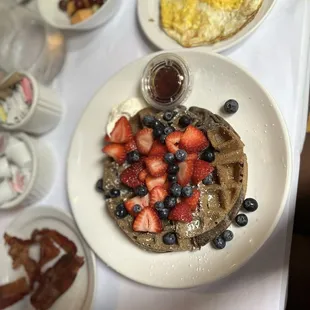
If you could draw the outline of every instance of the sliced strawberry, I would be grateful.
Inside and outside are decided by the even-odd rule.
[[[131,137],[127,143],[125,145],[125,149],[127,153],[131,152],[132,151],[137,150],[137,146],[133,137]]]
[[[138,178],[139,173],[144,169],[143,163],[141,162],[140,162],[132,164],[130,167],[127,168],[121,173],[120,178],[121,182],[126,185],[132,188],[134,188],[138,186],[144,184]]]
[[[192,177],[192,182],[195,184],[197,184],[210,174],[214,169],[215,168],[208,163],[208,162],[201,160],[197,160],[194,164],[194,169]]]
[[[158,177],[154,177],[150,175],[147,176],[145,180],[145,182],[149,192],[155,187],[160,185],[164,185],[167,179],[167,175],[165,173],[165,175]]]
[[[150,201],[149,205],[152,206],[154,206],[156,202],[162,201],[168,196],[168,192],[166,190],[163,186],[156,186],[151,190],[150,195]]]
[[[155,140],[150,151],[148,155],[151,156],[162,156],[168,152],[167,147],[160,142],[161,141]]]
[[[140,205],[142,209],[143,209],[149,205],[149,195],[147,195],[143,197],[134,197],[124,202],[125,206],[125,207],[129,213],[133,216],[134,216],[138,215],[133,211],[133,207],[138,204],[139,205]]]
[[[144,183],[147,176],[148,175],[148,171],[145,169],[144,169],[139,173],[138,178],[139,180]]]
[[[163,157],[159,156],[150,156],[145,159],[145,164],[148,171],[152,176],[157,177],[164,175],[168,167],[168,165],[163,159]]]
[[[104,138],[104,141],[107,142],[111,142],[111,141],[110,137],[106,134]]]
[[[133,230],[137,232],[145,232],[158,233],[162,231],[162,224],[155,210],[156,209],[154,209],[150,207],[146,207],[138,214],[133,224]]]
[[[123,164],[126,158],[126,154],[125,147],[121,144],[116,143],[112,143],[105,146],[102,150],[105,153],[109,156],[113,158],[118,164]]]
[[[192,154],[188,154],[186,159],[187,161],[192,160],[194,161],[198,159],[198,154],[196,153],[190,153]]]
[[[166,145],[169,151],[170,152],[174,154],[180,148],[178,147],[180,140],[181,142],[181,138],[183,135],[183,133],[179,131],[177,131],[170,133],[166,138]]]
[[[168,219],[171,220],[176,221],[187,222],[187,223],[191,222],[193,218],[190,206],[185,203],[181,202],[181,203],[176,204],[176,206],[170,211]]]
[[[136,144],[139,152],[144,155],[148,155],[148,154],[152,147],[154,141],[153,134],[153,130],[149,128],[145,128],[141,130],[136,134]]]
[[[132,131],[131,126],[127,118],[123,116],[116,122],[115,126],[110,135],[110,140],[111,142],[120,143],[127,143],[132,136]]]
[[[186,160],[186,161],[179,163],[179,172],[177,173],[177,177],[178,183],[182,186],[186,186],[190,181],[191,180],[194,168],[194,161],[190,160]]]
[[[192,196],[187,198],[182,198],[182,202],[186,203],[190,207],[191,211],[195,211],[198,205],[198,204],[200,197],[200,191],[198,189],[194,189],[193,192]]]
[[[209,145],[209,141],[208,140],[202,131],[195,127],[191,125],[189,125],[186,129],[180,141],[180,148],[183,149],[189,153],[196,153],[201,151]]]

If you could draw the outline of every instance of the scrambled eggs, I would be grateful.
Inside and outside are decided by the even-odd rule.
[[[209,44],[226,39],[233,35],[243,28],[246,24],[252,20],[261,6],[263,0],[161,0],[161,19],[162,27],[169,36],[185,47],[199,46],[205,44]]]

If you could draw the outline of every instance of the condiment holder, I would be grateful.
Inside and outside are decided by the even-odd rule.
[[[51,89],[40,84],[31,74],[22,72],[9,75],[0,85],[0,100],[4,101],[8,110],[10,109],[11,115],[5,111],[5,109],[1,106],[0,115],[1,119],[0,128],[10,131],[18,131],[25,132],[37,135],[45,133],[56,127],[61,118],[62,112],[62,107],[60,99],[53,89]],[[16,120],[15,122],[7,123],[6,120],[8,116]],[[15,110],[13,112],[13,104]]]
[[[0,209],[8,209],[20,206],[24,207],[32,204],[40,200],[50,191],[54,178],[54,157],[51,150],[42,142],[23,133],[12,134],[5,132],[0,132]]]
[[[151,59],[146,66],[142,76],[141,85],[142,94],[147,103],[160,110],[173,109],[179,105],[183,104],[187,99],[191,92],[192,86],[192,78],[189,66],[183,58],[173,53],[162,53]]]

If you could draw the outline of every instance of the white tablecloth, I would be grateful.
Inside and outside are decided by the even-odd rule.
[[[153,310],[187,309],[196,310],[205,309],[220,310],[276,310],[285,308],[288,279],[288,266],[299,166],[299,157],[304,139],[308,101],[309,72],[308,68],[310,20],[306,0],[279,0],[270,15],[260,28],[244,42],[224,54],[243,65],[260,81],[275,98],[279,105],[288,126],[293,150],[294,161],[292,186],[285,211],[274,233],[262,248],[244,267],[234,274],[210,286],[189,290],[163,290],[147,287],[134,283],[115,273],[98,260],[97,277],[97,286],[93,310],[102,310],[144,309]],[[68,56],[63,70],[55,82],[55,86],[61,93],[66,109],[63,119],[56,130],[42,138],[53,146],[58,160],[56,181],[48,197],[40,204],[49,205],[66,210],[70,210],[66,194],[66,159],[73,132],[84,109],[96,90],[116,72],[130,62],[155,50],[147,41],[138,26],[136,15],[136,0],[124,0],[120,11],[105,27],[89,33],[68,34]],[[0,219],[0,234],[19,211],[1,212]]]

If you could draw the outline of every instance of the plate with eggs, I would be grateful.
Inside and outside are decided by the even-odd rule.
[[[138,17],[142,29],[150,41],[159,48],[163,50],[181,48],[203,47],[206,51],[220,52],[233,46],[245,38],[259,26],[270,12],[274,5],[276,0],[138,0]]]

